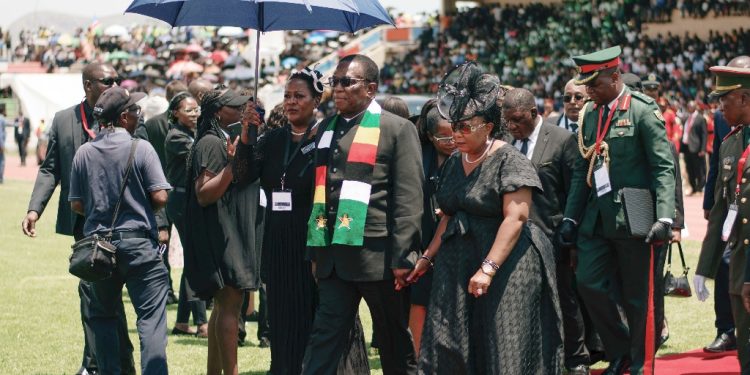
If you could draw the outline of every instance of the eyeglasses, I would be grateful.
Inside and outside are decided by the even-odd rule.
[[[89,80],[91,82],[97,82],[102,84],[106,86],[111,86],[115,84],[119,85],[122,81],[123,80],[119,77],[108,77],[110,78],[106,78]]]
[[[443,144],[451,144],[455,143],[455,141],[452,136],[440,137],[434,136],[433,134],[433,139],[437,142]]]
[[[187,109],[181,109],[180,111],[186,114],[200,114],[201,112],[201,111],[200,107],[193,107],[195,108]]]
[[[564,103],[568,103],[572,101],[572,99],[575,99],[575,101],[581,101],[584,99],[584,95],[580,94],[570,95],[567,94],[563,96],[563,101]]]
[[[141,114],[141,109],[138,105],[127,110],[127,112],[132,113],[134,113],[136,117],[140,116]]]
[[[470,134],[475,132],[483,127],[489,123],[487,122],[481,124],[473,125],[464,122],[451,122],[451,128],[453,132],[459,132],[462,134]]]
[[[339,82],[343,88],[347,88],[355,84],[360,81],[367,81],[367,79],[361,78],[356,78],[345,76],[340,78],[338,77],[331,77],[328,79],[328,83],[331,87],[335,87]]]

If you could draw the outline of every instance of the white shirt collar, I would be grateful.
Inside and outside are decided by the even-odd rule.
[[[538,116],[538,120],[532,133],[528,136],[527,149],[527,154],[525,155],[529,160],[532,157],[534,150],[543,122],[543,118],[540,116]],[[513,144],[520,151],[523,143],[521,139],[516,139]]]
[[[608,105],[610,109],[611,110],[612,110],[615,103],[623,94],[624,94],[626,85],[623,85],[623,87],[618,96],[609,103]]]

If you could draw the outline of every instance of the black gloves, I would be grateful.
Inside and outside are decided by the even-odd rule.
[[[660,221],[656,221],[652,226],[645,240],[645,242],[654,244],[658,244],[670,241],[672,237],[672,231],[671,224],[664,222]]]
[[[555,245],[559,248],[564,250],[568,250],[574,248],[577,235],[577,229],[576,224],[569,220],[563,220],[558,227],[557,231],[554,238]]]

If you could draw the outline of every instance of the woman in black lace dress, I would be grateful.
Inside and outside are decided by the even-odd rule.
[[[270,318],[271,366],[270,373],[274,375],[299,374],[316,307],[317,290],[310,262],[305,259],[307,223],[312,205],[314,169],[312,159],[314,152],[314,141],[318,128],[315,119],[314,111],[320,103],[323,90],[320,73],[313,70],[306,69],[291,75],[286,85],[283,105],[289,124],[280,128],[267,131],[260,138],[255,137],[257,120],[247,115],[244,125],[249,131],[243,133],[235,161],[236,177],[240,183],[259,179],[268,199],[263,248],[263,275],[267,290],[268,313]],[[361,325],[358,318],[351,337],[351,345],[339,364],[339,374],[369,374],[369,365]]]
[[[490,135],[502,132],[500,110],[496,100],[500,89],[497,78],[483,73],[472,63],[461,65],[445,77],[438,95],[440,113],[451,121],[457,151],[446,161],[440,179],[437,200],[444,215],[431,242],[411,276],[419,276],[434,262],[434,276],[421,347],[419,365],[422,374],[559,374],[562,367],[562,329],[556,291],[552,246],[541,231],[527,221],[533,189],[541,189],[541,184],[531,163],[511,145]]]

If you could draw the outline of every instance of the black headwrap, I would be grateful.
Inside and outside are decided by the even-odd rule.
[[[482,116],[496,104],[500,87],[499,79],[495,76],[486,73],[474,62],[467,62],[455,67],[447,73],[440,84],[437,96],[438,100],[438,108],[442,116],[452,122],[460,122],[476,116]]]

